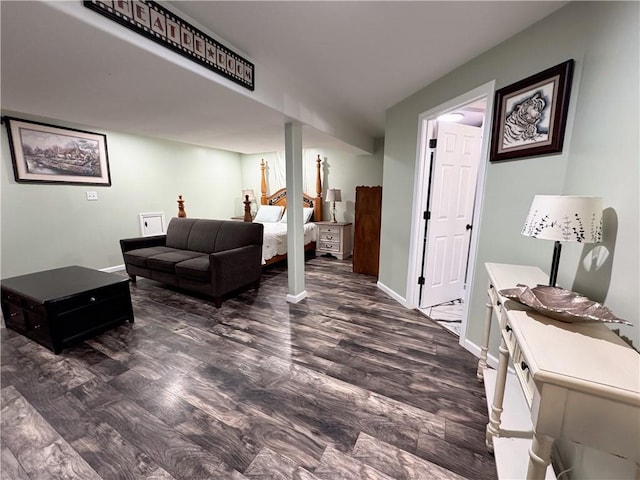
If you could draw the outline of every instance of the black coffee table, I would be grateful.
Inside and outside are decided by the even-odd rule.
[[[1,281],[1,307],[6,327],[16,331],[52,350],[57,354],[61,352],[64,347],[102,332],[126,321],[133,322],[134,318],[129,288],[129,279],[120,275],[103,272],[79,266],[69,266],[5,279]]]

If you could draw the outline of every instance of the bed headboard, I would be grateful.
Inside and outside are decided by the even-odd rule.
[[[314,221],[323,221],[323,215],[322,185],[321,178],[321,159],[319,154],[316,160],[316,197],[303,193],[302,203],[304,207],[315,209],[313,217]],[[266,166],[263,158],[260,165],[261,171],[261,205],[278,205],[286,208],[287,204],[287,192],[286,188],[282,188],[271,195],[267,197],[266,178],[265,170]]]

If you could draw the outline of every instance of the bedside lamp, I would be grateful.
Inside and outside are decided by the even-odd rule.
[[[521,233],[530,237],[555,241],[549,284],[554,287],[556,283],[561,250],[561,242],[598,243],[602,240],[602,201],[600,197],[582,196],[536,195],[533,200],[532,204]]]
[[[242,191],[242,193],[244,199],[243,204],[244,202],[244,222],[252,222],[253,217],[251,210],[251,204],[254,199],[255,201],[255,195],[252,189],[246,189]]]
[[[332,202],[332,216],[331,223],[337,223],[336,217],[335,215],[336,211],[335,202],[341,202],[341,189],[328,189],[326,197],[326,201]]]

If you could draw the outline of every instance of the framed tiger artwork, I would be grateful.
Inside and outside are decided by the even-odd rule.
[[[573,73],[574,60],[572,59],[496,91],[495,97],[490,160],[493,162],[562,152]]]

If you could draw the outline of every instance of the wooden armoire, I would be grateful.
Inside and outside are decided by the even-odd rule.
[[[379,265],[380,239],[381,220],[382,186],[357,186],[356,190],[353,249],[353,272],[371,275],[378,277]]]

